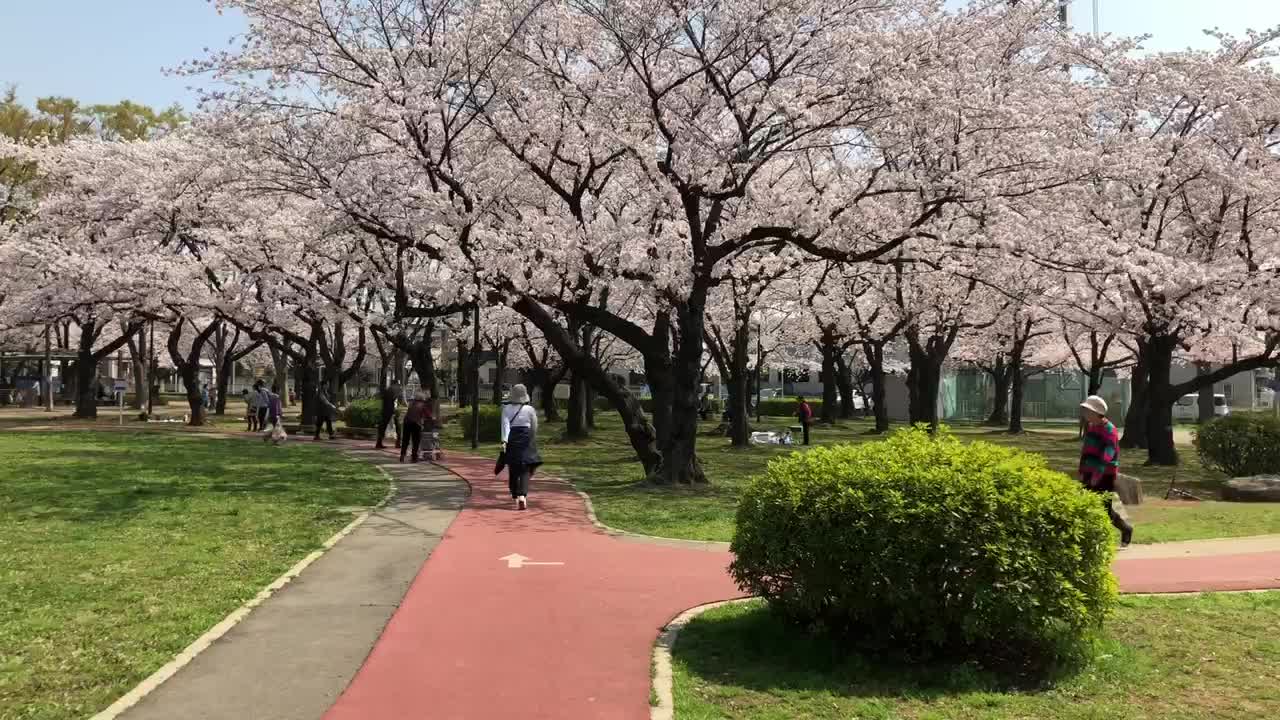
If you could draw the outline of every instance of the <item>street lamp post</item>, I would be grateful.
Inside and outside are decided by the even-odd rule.
[[[147,408],[147,414],[149,418],[153,415],[153,411],[155,396],[157,389],[155,381],[158,368],[158,361],[154,345],[155,341],[155,320],[150,321],[148,346],[149,362],[149,367],[144,381],[147,386],[147,395],[148,399]]]
[[[43,400],[46,412],[52,412],[53,408],[51,353],[50,326],[46,324],[44,335],[44,360],[42,384],[42,388],[44,397]]]
[[[472,419],[472,437],[471,448],[474,450],[478,448],[478,443],[480,423],[479,413],[480,361],[480,309],[478,296],[474,308],[473,325],[472,372]]]
[[[761,390],[762,352],[762,324],[757,324],[757,355],[755,367],[755,372],[757,423],[759,426],[762,422],[762,406],[761,402],[762,394]]]

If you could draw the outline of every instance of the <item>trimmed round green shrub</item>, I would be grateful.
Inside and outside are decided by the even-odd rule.
[[[864,648],[922,659],[938,656],[1021,661],[1060,659],[1102,624],[1116,600],[1116,583],[1109,570],[1113,558],[1112,533],[1102,501],[1065,475],[1048,469],[1042,457],[982,442],[961,443],[943,428],[933,437],[922,428],[908,428],[881,442],[818,449],[772,461],[765,475],[752,481],[738,506],[731,571],[742,589],[765,599],[786,617]]]
[[[342,412],[342,419],[348,427],[359,428],[376,428],[381,418],[381,400],[376,398],[354,400],[349,403]]]
[[[1280,419],[1270,414],[1254,413],[1234,413],[1230,415],[1218,417],[1198,428],[1194,434],[1194,444],[1204,465],[1221,471],[1231,477],[1236,477],[1280,473]]]

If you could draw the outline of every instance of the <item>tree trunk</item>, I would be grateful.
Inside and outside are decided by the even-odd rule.
[[[301,407],[300,425],[308,430],[313,430],[316,417],[317,401],[316,395],[320,380],[318,357],[315,338],[312,339],[305,351],[304,361],[297,363],[298,375],[298,383],[297,392]],[[337,381],[334,377],[332,381],[336,387]]]
[[[98,336],[98,327],[96,321],[91,319],[80,323],[80,337],[74,371],[76,380],[76,405],[75,418],[96,419],[97,415],[96,395],[97,387],[97,366],[100,361],[126,344],[141,326],[137,324],[124,327],[121,336],[95,352],[93,346]]]
[[[565,433],[566,437],[572,439],[583,439],[589,437],[589,431],[586,425],[586,411],[585,406],[587,399],[586,384],[585,379],[575,372],[570,379],[570,393]]]
[[[937,401],[941,385],[942,370],[947,351],[940,348],[930,350],[909,335],[909,351],[910,367],[907,380],[909,396],[909,416],[912,424],[925,423],[931,431],[936,430],[939,422],[937,407]],[[931,338],[930,345],[943,345],[942,341]]]
[[[81,419],[97,419],[97,384],[96,380],[97,370],[96,363],[92,357],[92,353],[82,346],[78,351],[75,365],[76,385],[76,409],[74,416]]]
[[[403,387],[407,382],[406,370],[407,358],[406,353],[398,348],[393,348],[390,355],[392,363],[391,372],[391,376],[395,383]],[[477,386],[476,393],[480,392]]]
[[[886,402],[886,375],[884,369],[883,356],[884,348],[882,343],[867,342],[862,345],[868,366],[872,387],[871,404],[875,419],[875,433],[884,433],[889,430],[890,424]]]
[[[838,352],[834,338],[825,332],[821,345],[822,360],[821,379],[823,386],[823,399],[820,417],[820,422],[827,425],[833,425],[839,414],[836,377],[836,356]]]
[[[133,401],[129,407],[139,410],[145,410],[149,405],[150,384],[147,371],[149,363],[149,356],[146,337],[144,333],[138,333],[135,337],[131,338],[128,343],[131,357],[131,368],[135,389]]]
[[[556,351],[569,370],[584,377],[608,399],[622,419],[627,436],[647,477],[653,477],[662,466],[663,458],[656,441],[656,432],[636,398],[609,375],[596,360],[582,349],[575,336],[570,334],[543,306],[526,296],[519,299],[512,307],[533,323]]]
[[[1010,424],[1009,410],[1010,406],[1010,390],[1013,379],[1013,372],[1010,367],[1005,361],[1004,353],[1002,351],[997,357],[994,366],[986,371],[992,377],[994,386],[994,400],[992,410],[984,424],[995,426],[1004,426]]]
[[[1171,394],[1171,368],[1174,351],[1178,343],[1178,338],[1165,335],[1156,335],[1148,340],[1148,366],[1149,378],[1147,415],[1146,420],[1148,465],[1178,465],[1178,456],[1173,438],[1172,404],[1178,399]]]
[[[730,438],[732,447],[748,447],[750,433],[749,416],[749,364],[750,322],[749,317],[736,328],[728,370],[729,390],[729,400],[732,410],[730,426]]]
[[[855,389],[854,376],[851,363],[841,354],[837,354],[836,359],[836,377],[840,398],[840,419],[850,420],[855,417],[856,411],[854,400],[855,393],[862,395],[860,390]]]
[[[274,373],[273,384],[277,389],[281,399],[281,407],[289,407],[288,384],[288,378],[289,356],[273,343],[270,349],[273,361]]]
[[[1013,434],[1020,434],[1024,432],[1023,421],[1023,404],[1026,376],[1023,370],[1023,363],[1021,357],[1015,357],[1010,365],[1010,375],[1012,386],[1011,400],[1009,410],[1008,433]]]
[[[1144,448],[1148,446],[1147,429],[1150,379],[1148,341],[1139,338],[1136,348],[1135,362],[1130,381],[1131,397],[1124,423],[1124,432],[1120,442],[1121,448]]]
[[[457,406],[464,409],[470,407],[470,387],[472,380],[472,374],[470,370],[472,354],[468,352],[464,343],[460,340],[457,345],[458,373],[456,380],[457,392]]]
[[[434,416],[438,417],[440,397],[439,379],[434,364],[434,359],[431,353],[431,344],[429,340],[425,341],[418,340],[407,349],[410,363],[419,381],[419,385],[431,394]]]
[[[495,345],[495,378],[492,383],[492,391],[491,396],[492,404],[500,406],[503,400],[502,395],[502,386],[505,381],[505,377],[507,366],[508,354],[511,340],[506,340],[504,343]]]
[[[703,339],[705,335],[705,308],[707,289],[695,283],[688,299],[674,308],[681,340],[672,365],[671,424],[663,454],[663,465],[658,478],[659,482],[671,485],[688,485],[706,483],[706,476],[696,453],[696,445],[700,382],[702,369]]]
[[[214,363],[216,370],[216,383],[215,414],[219,416],[225,416],[227,394],[230,387],[230,378],[235,361],[234,352],[239,341],[240,332],[237,328],[233,337],[228,337],[228,328],[224,325],[215,332],[213,339],[213,349]]]
[[[595,417],[595,407],[596,393],[590,382],[584,382],[583,415],[583,425],[588,434],[596,428]],[[588,325],[582,329],[582,347],[587,351],[593,353],[593,359],[599,364],[603,365],[602,359],[595,354],[595,346],[596,332],[594,328]]]
[[[673,408],[674,378],[666,357],[663,361],[651,361],[646,357],[646,377],[650,389],[652,409],[652,419],[659,448],[664,448],[668,442],[671,428]]]
[[[167,347],[170,358],[183,382],[190,411],[188,424],[192,426],[204,425],[205,418],[205,409],[203,405],[199,380],[200,360],[204,346],[209,339],[220,328],[220,321],[212,321],[192,338],[191,344],[185,354],[180,350],[182,336],[185,326],[190,323],[182,317],[177,317],[169,334]]]
[[[544,368],[537,371],[541,388],[541,396],[545,418],[549,423],[562,421],[555,393],[556,387],[564,377],[564,372],[553,373],[548,369]]]
[[[1212,383],[1207,383],[1198,391],[1198,423],[1203,424],[1211,421],[1214,417],[1214,389]],[[1201,362],[1196,364],[1197,375],[1201,377],[1208,375],[1211,369],[1208,363]]]
[[[215,412],[217,416],[226,416],[227,396],[230,390],[230,382],[236,360],[233,352],[226,352],[218,365],[218,376],[216,380],[216,389]]]
[[[178,366],[177,371],[184,384],[186,400],[188,404],[190,412],[188,424],[192,426],[203,426],[205,421],[205,410],[202,404],[199,382],[199,363],[174,363]]]

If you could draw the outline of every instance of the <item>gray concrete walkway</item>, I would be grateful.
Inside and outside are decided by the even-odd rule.
[[[448,471],[427,463],[400,465],[389,453],[351,449],[349,453],[385,467],[396,480],[397,490],[391,501],[185,667],[121,716],[125,720],[317,720],[328,710],[359,669],[427,557],[437,545],[467,498],[467,485]]]

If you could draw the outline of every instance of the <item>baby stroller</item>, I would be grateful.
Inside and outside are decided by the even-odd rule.
[[[427,460],[436,461],[442,460],[444,456],[440,442],[440,429],[438,424],[433,423],[430,427],[430,430],[423,433],[421,452],[421,456]]]

